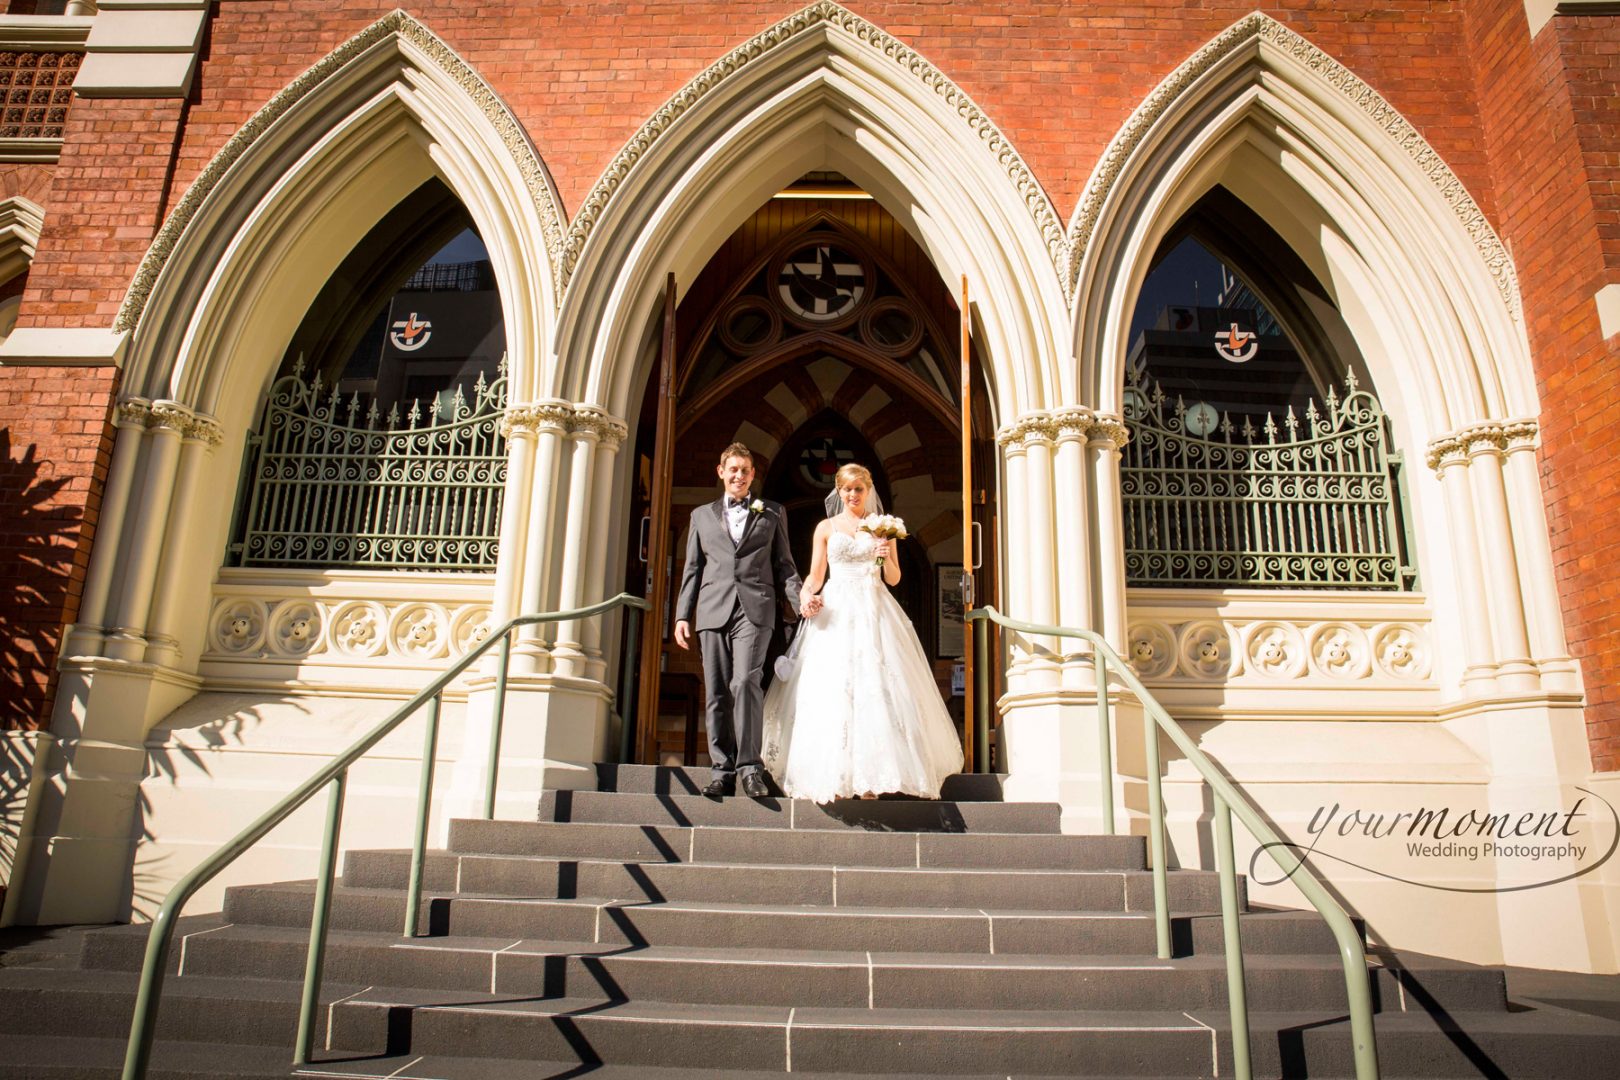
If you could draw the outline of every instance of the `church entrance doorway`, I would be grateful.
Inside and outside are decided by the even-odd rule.
[[[963,718],[963,442],[960,314],[956,298],[911,236],[878,202],[836,174],[813,174],[767,202],[724,243],[673,308],[673,333],[663,334],[670,372],[650,378],[636,432],[634,497],[643,533],[626,566],[626,588],[641,595],[661,594],[642,657],[633,755],[642,763],[707,765],[701,658],[672,643],[673,612],[692,512],[720,496],[714,468],[724,447],[739,440],[756,456],[755,493],[785,506],[793,554],[802,575],[810,570],[812,537],[839,466],[852,461],[869,467],[886,510],[905,519],[910,536],[899,544],[903,579],[893,593],[913,623],[933,666],[940,693],[960,725]],[[970,440],[980,445],[971,492],[978,537],[995,537],[991,414],[978,361],[969,345]],[[994,594],[994,552],[979,544],[976,600],[989,603]],[[779,628],[771,655],[787,647],[787,635]],[[784,627],[797,617],[783,605]]]

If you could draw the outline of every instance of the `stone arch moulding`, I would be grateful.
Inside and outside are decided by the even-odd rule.
[[[1514,268],[1503,244],[1459,179],[1416,129],[1372,87],[1296,32],[1258,11],[1236,22],[1196,52],[1160,83],[1121,128],[1094,168],[1069,226],[1066,279],[1073,302],[1074,347],[1083,396],[1104,411],[1117,412],[1129,310],[1158,240],[1199,196],[1219,182],[1228,185],[1284,235],[1336,297],[1364,350],[1384,358],[1374,370],[1415,409],[1414,432],[1431,437],[1483,416],[1534,415],[1536,397]]]
[[[0,284],[4,284],[29,267],[35,254],[44,217],[43,209],[24,196],[16,195],[0,201]]]
[[[306,278],[317,287],[343,253],[321,252],[332,266],[297,265],[310,254],[310,234],[347,188],[385,178],[349,216],[380,216],[393,189],[437,175],[462,200],[489,248],[506,316],[509,356],[538,357],[556,305],[556,273],[560,264],[565,224],[552,180],[521,125],[487,83],[448,45],[410,15],[396,9],[347,40],[279,92],[238,130],[195,179],[161,228],[134,278],[113,328],[134,333],[125,382],[127,393],[151,399],[175,399],[200,412],[221,410],[225,370],[250,328],[264,330],[267,316],[253,300],[277,279]],[[517,401],[535,376],[523,363],[514,363],[512,393]],[[270,372],[237,370],[230,382],[258,389]],[[357,240],[372,221],[336,230]],[[297,323],[289,302],[275,318]]]
[[[1057,383],[1059,346],[1067,317],[1060,270],[1065,243],[1059,219],[1035,178],[1007,139],[965,93],[916,51],[837,4],[826,0],[810,5],[732,50],[676,93],[628,142],[584,201],[568,234],[564,271],[566,288],[554,351],[561,363],[548,397],[593,402],[613,414],[629,415],[646,370],[649,329],[669,270],[685,284],[745,217],[784,185],[813,169],[837,169],[867,189],[910,230],[948,282],[967,274],[997,410],[1011,416],[1037,406]]]

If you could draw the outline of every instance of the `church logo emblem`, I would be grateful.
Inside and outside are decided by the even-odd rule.
[[[813,324],[825,324],[851,314],[864,295],[866,273],[859,260],[829,244],[815,244],[803,248],[782,264],[778,277],[779,297],[788,311],[802,321]]]
[[[1243,363],[1253,358],[1258,351],[1258,335],[1241,329],[1237,323],[1231,323],[1229,330],[1218,332],[1215,336],[1215,347],[1218,354],[1224,359],[1233,363]]]
[[[423,347],[431,337],[431,322],[427,320],[418,321],[416,312],[411,312],[408,319],[394,322],[389,336],[392,343],[397,349],[407,352],[413,352]]]

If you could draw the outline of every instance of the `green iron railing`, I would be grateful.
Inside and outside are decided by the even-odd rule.
[[[1132,371],[1123,412],[1131,433],[1120,464],[1127,583],[1134,586],[1411,590],[1417,581],[1403,508],[1401,455],[1392,449],[1388,421],[1376,397],[1358,387],[1353,373],[1346,376],[1344,397],[1330,387],[1321,408],[1309,400],[1302,420],[1290,405],[1279,422],[1268,412],[1258,427],[1250,417],[1219,415],[1211,405],[1168,398],[1162,388]]]
[[[329,792],[293,1065],[307,1065],[312,1052],[342,814],[348,769],[426,703],[430,703],[423,756],[403,936],[416,937],[442,696],[444,689],[499,642],[501,659],[497,672],[483,813],[485,818],[493,817],[512,633],[518,627],[594,617],[620,607],[626,608],[626,639],[617,706],[628,728],[642,610],[649,608],[646,600],[623,594],[581,609],[513,617],[416,695],[254,821],[175,884],[166,897],[151,925],[121,1080],[144,1080],[150,1057],[174,925],[179,913],[194,893],[323,789]]]
[[[230,550],[237,566],[488,571],[495,569],[507,461],[506,442],[501,427],[506,405],[505,362],[493,383],[480,373],[469,398],[461,385],[435,395],[425,410],[418,399],[401,418],[397,404],[382,416],[374,399],[366,409],[358,392],[345,397],[336,384],[325,386],[318,371],[306,376],[301,358],[292,372],[273,383],[259,430],[249,436],[236,536]]]
[[[1161,960],[1172,957],[1164,814],[1158,734],[1162,730],[1214,791],[1214,829],[1220,888],[1235,1075],[1241,1080],[1250,1080],[1252,1074],[1244,968],[1238,913],[1238,893],[1231,819],[1234,813],[1264,850],[1324,918],[1336,940],[1346,982],[1357,1080],[1376,1080],[1379,1076],[1367,960],[1362,941],[1348,915],[1289,845],[1282,840],[1225,774],[1210,761],[1194,740],[1154,698],[1114,649],[1094,631],[1016,621],[987,606],[966,613],[974,631],[974,708],[977,761],[985,761],[991,705],[988,630],[990,622],[1024,634],[1082,639],[1092,644],[1097,686],[1100,796],[1105,832],[1114,833],[1114,784],[1108,683],[1109,670],[1134,694],[1143,709],[1149,813],[1149,841],[1155,908],[1156,951]]]

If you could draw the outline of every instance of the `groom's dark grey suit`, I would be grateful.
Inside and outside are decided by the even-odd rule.
[[[775,597],[778,588],[796,610],[801,580],[791,556],[784,508],[778,503],[758,499],[760,510],[751,509],[755,497],[749,494],[741,538],[734,541],[727,513],[727,495],[694,510],[689,528],[685,567],[675,612],[676,621],[688,621],[698,633],[706,688],[706,722],[713,778],[730,783],[734,777],[760,772],[763,716],[762,672],[777,615]]]

